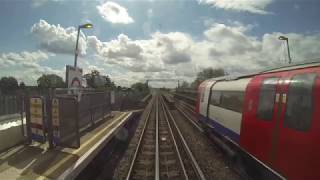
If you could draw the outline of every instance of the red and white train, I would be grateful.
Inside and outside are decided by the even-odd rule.
[[[320,179],[320,63],[309,63],[309,64],[290,66],[271,70],[255,74],[230,78],[218,78],[206,80],[198,87],[197,110],[201,124],[205,125],[206,129],[219,135],[224,139],[237,147],[258,161],[274,170],[284,177],[290,179]]]

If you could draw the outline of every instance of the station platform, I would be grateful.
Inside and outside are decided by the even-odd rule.
[[[63,148],[56,148],[52,150],[48,150],[48,144],[38,144],[34,143],[31,145],[23,145],[17,146],[1,154],[0,155],[0,179],[12,180],[15,179],[31,180],[38,179],[74,179],[93,159],[99,152],[116,134],[135,113],[141,112],[141,110],[135,110],[137,111],[119,112],[115,112],[113,118],[107,120],[94,129],[84,134],[80,139],[81,145],[79,149]],[[8,137],[7,141],[10,141],[10,137]]]

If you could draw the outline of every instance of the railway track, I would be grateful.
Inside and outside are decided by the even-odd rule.
[[[181,100],[178,100],[178,103],[176,103],[176,108],[184,117],[186,119],[201,132],[203,133],[204,131],[200,124],[198,123],[197,122],[196,112],[195,111],[193,106]]]
[[[155,158],[156,154],[155,153],[156,145],[155,147],[156,141],[155,143],[156,137],[156,131],[155,133],[156,125],[155,119],[156,115],[155,100],[153,100],[151,107],[148,111],[144,125],[138,143],[137,148],[135,152],[126,178],[127,180],[132,179],[155,179]]]
[[[139,139],[138,144],[131,162],[129,170],[127,174],[127,180],[132,179],[186,179],[205,179],[205,178],[200,168],[176,124],[175,125],[174,119],[161,95],[159,95],[154,97],[152,106],[148,111],[141,135]]]

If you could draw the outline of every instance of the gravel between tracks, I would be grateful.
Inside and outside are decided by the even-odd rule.
[[[207,179],[242,179],[239,175],[230,168],[227,162],[228,160],[220,149],[213,144],[213,142],[200,132],[186,119],[176,110],[170,110],[181,132],[184,136],[191,150],[203,172]]]

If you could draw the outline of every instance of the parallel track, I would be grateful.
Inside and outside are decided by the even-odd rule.
[[[156,100],[151,100],[152,106],[151,104],[150,109],[146,110],[148,111],[140,137],[132,160],[130,166],[129,170],[127,174],[127,180],[132,179],[151,179],[149,180],[155,179],[155,155],[156,157],[155,151],[156,147],[155,146],[156,132],[155,134],[156,124],[155,120],[156,112],[156,107],[154,101]]]
[[[156,96],[151,102],[152,104],[148,110],[148,112],[138,143],[136,150],[130,165],[130,168],[127,175],[127,180],[132,179],[185,179],[205,179],[203,174],[184,139],[180,131],[174,121],[174,119],[163,99],[161,96]]]

